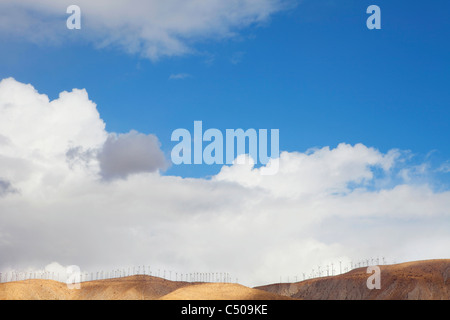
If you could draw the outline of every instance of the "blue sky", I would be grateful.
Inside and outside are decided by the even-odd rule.
[[[68,0],[3,0],[0,4],[0,236],[0,268],[40,270],[53,262],[66,266],[74,264],[89,272],[144,264],[179,272],[229,272],[250,284],[266,284],[288,274],[294,276],[329,263],[356,261],[373,257],[385,257],[389,262],[449,257],[450,146],[448,142],[450,111],[450,3],[442,1],[288,0],[212,0],[202,3],[190,0],[130,0],[126,6],[123,2],[77,0],[82,12],[82,30],[67,30],[66,25]],[[261,176],[259,169],[242,166],[174,165],[160,173],[175,143],[170,140],[172,132],[180,127],[192,131],[195,120],[201,120],[205,129],[280,129],[280,171],[272,176]],[[373,3],[381,7],[381,30],[368,30],[366,8]]]
[[[205,128],[268,128],[280,128],[280,148],[287,151],[304,151],[310,147],[335,146],[341,142],[353,144],[360,142],[383,151],[396,148],[422,154],[432,151],[442,160],[450,158],[450,146],[448,142],[450,111],[449,73],[450,69],[450,28],[448,18],[450,4],[440,1],[424,3],[380,0],[378,4],[382,11],[382,30],[367,30],[365,23],[368,16],[365,11],[372,1],[302,1],[294,8],[274,14],[267,22],[239,30],[239,35],[230,39],[206,40],[195,44],[195,53],[152,61],[137,54],[128,54],[117,48],[96,49],[94,45],[81,41],[62,41],[56,44],[31,44],[20,39],[3,40],[4,49],[0,54],[0,78],[13,77],[19,81],[31,84],[54,99],[62,91],[74,88],[86,88],[91,99],[96,103],[109,131],[125,133],[132,129],[157,134],[167,155],[174,144],[170,140],[171,132],[178,127],[192,130],[194,120],[202,120]],[[183,166],[170,168],[167,174],[200,176],[217,172],[218,168]],[[188,74],[186,78],[177,80],[168,78],[174,74]],[[90,32],[85,29],[78,31],[66,31],[76,38],[76,32]]]

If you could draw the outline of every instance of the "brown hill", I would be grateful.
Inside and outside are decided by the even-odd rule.
[[[69,290],[66,284],[51,280],[29,280],[14,282],[0,284],[0,300],[145,300],[155,300],[159,299],[170,300],[258,300],[291,299],[291,298],[251,288],[236,284],[224,283],[194,283],[175,281],[171,281],[156,277],[140,275],[115,279],[101,280],[80,283],[82,287],[78,290]]]
[[[407,299],[417,299],[428,300],[443,299],[450,300],[450,259],[409,262],[400,264],[380,266],[381,272],[381,289],[369,290],[366,285],[367,280],[370,275],[366,273],[366,268],[359,268],[338,276],[317,278],[295,283],[274,284],[253,288],[249,288],[238,284],[222,283],[194,283],[166,280],[161,278],[141,275],[114,279],[83,282],[80,290],[69,290],[65,283],[49,280],[27,280],[0,284],[0,300],[138,300],[142,299],[151,300],[161,299],[168,300],[267,300],[290,299],[322,299],[345,300],[388,299],[402,300]]]
[[[359,268],[338,276],[326,277],[317,278],[295,283],[285,283],[262,286],[256,288],[262,290],[295,298],[310,300],[442,300],[446,300],[450,299],[450,259],[444,260],[433,260],[419,261],[390,265],[384,265],[380,266],[381,274],[381,288],[371,290],[367,288],[367,279],[371,276],[366,272],[368,268]]]
[[[170,281],[162,278],[143,275],[137,275],[128,277],[114,279],[100,280],[81,283],[81,290],[73,290],[72,299],[83,300],[155,300],[179,288],[192,285],[190,282]]]
[[[27,280],[0,284],[0,300],[140,300],[144,299],[149,300],[155,300],[181,287],[192,285],[191,283],[170,281],[161,278],[142,275],[113,279],[91,281],[81,283],[81,288],[78,290],[69,290],[66,284],[51,280]]]
[[[291,298],[273,293],[247,287],[238,284],[224,283],[205,283],[184,287],[176,290],[160,298],[163,300],[286,300]]]
[[[21,281],[5,283],[0,283],[0,300],[65,300],[70,299],[71,291],[67,289],[67,284],[51,280],[24,280],[26,281]]]

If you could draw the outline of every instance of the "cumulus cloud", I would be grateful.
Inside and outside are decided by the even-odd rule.
[[[8,181],[22,192],[26,192],[42,184],[53,185],[70,176],[66,167],[66,153],[68,149],[77,146],[84,149],[93,149],[100,148],[106,139],[105,124],[100,118],[94,103],[90,101],[86,91],[74,89],[70,92],[62,92],[57,99],[50,101],[48,96],[39,93],[30,85],[20,83],[11,78],[0,81],[0,134],[6,142],[0,148],[0,165],[2,178]]]
[[[343,143],[332,149],[326,147],[319,149],[311,149],[304,153],[294,152],[282,152],[280,156],[279,173],[265,179],[260,173],[261,169],[254,169],[252,164],[246,166],[246,170],[239,166],[223,167],[221,171],[215,178],[220,181],[233,181],[246,186],[263,188],[278,196],[297,196],[311,194],[317,195],[349,192],[349,187],[357,185],[363,186],[373,181],[374,168],[379,168],[386,172],[393,166],[395,159],[400,156],[399,150],[391,150],[386,154],[382,154],[378,150],[359,144],[353,146]],[[307,185],[301,181],[308,181]],[[296,188],[291,187],[296,184]]]
[[[191,77],[191,75],[186,73],[180,73],[176,74],[172,74],[169,76],[169,80],[181,80]]]
[[[79,0],[76,4],[81,8],[82,16],[82,28],[78,35],[92,41],[98,46],[119,46],[128,52],[141,54],[151,59],[157,59],[162,56],[182,55],[194,51],[193,43],[207,39],[220,39],[233,37],[242,29],[252,25],[266,22],[273,14],[293,5],[294,0],[212,0],[200,2],[193,0],[143,0],[115,1],[99,0],[95,1]],[[68,0],[55,1],[51,0],[44,0],[40,1],[26,0],[18,2],[14,0],[3,0],[0,4],[0,29],[6,35],[22,36],[32,41],[39,42],[49,40],[55,42],[61,41],[65,37],[75,37],[76,33],[70,32],[66,29],[65,19],[67,19],[66,8],[73,3]]]
[[[50,101],[48,96],[39,93],[30,85],[20,83],[11,78],[0,81],[0,166],[2,170],[2,177],[7,181],[17,183],[20,190],[22,183],[24,188],[31,186],[30,181],[41,184],[43,179],[50,183],[56,183],[70,177],[77,170],[86,170],[107,179],[118,177],[123,178],[133,173],[153,171],[166,168],[165,158],[160,148],[158,139],[153,135],[146,135],[133,131],[126,134],[108,133],[94,103],[89,98],[85,90],[74,89],[70,92],[62,92],[57,99]]]
[[[163,153],[160,149],[160,143],[155,135],[149,135],[141,134],[135,131],[132,131],[126,134],[110,134],[98,155],[100,167],[100,173],[106,180],[117,178],[125,178],[131,174],[146,172],[153,172],[158,170],[167,168],[167,163]]]
[[[112,135],[106,131],[94,104],[83,89],[62,93],[58,99],[50,101],[31,86],[7,79],[0,82],[0,176],[4,187],[9,184],[21,192],[4,193],[0,199],[0,270],[10,268],[18,269],[41,268],[56,260],[60,265],[76,265],[89,272],[141,265],[180,272],[229,272],[243,284],[255,285],[278,281],[280,276],[302,277],[318,266],[340,261],[345,265],[358,259],[385,256],[388,262],[435,258],[448,258],[450,191],[435,191],[433,185],[416,179],[420,171],[404,180],[400,172],[408,168],[406,152],[392,150],[385,153],[362,144],[317,148],[302,152],[282,152],[279,161],[279,172],[272,176],[262,176],[252,162],[223,167],[212,179],[165,176],[154,170],[160,166],[159,142],[155,136],[134,132]],[[105,177],[128,177],[104,182]],[[133,162],[136,156],[149,161]]]
[[[436,170],[439,172],[449,173],[450,171],[450,161],[448,161],[444,163]]]
[[[0,197],[5,194],[12,192],[16,192],[16,190],[14,189],[9,181],[5,181],[1,179],[0,180]]]

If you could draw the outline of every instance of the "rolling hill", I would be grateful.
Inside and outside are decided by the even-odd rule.
[[[49,280],[28,280],[4,283],[0,283],[0,300],[298,300],[429,300],[450,300],[450,259],[445,260],[431,260],[410,262],[392,265],[381,265],[381,289],[367,289],[366,282],[370,275],[366,272],[366,268],[358,268],[341,275],[316,278],[294,283],[279,283],[250,288],[239,284],[229,283],[194,283],[179,281],[171,281],[157,277],[141,275],[112,279],[83,282],[80,290],[69,290],[65,283]]]
[[[344,274],[333,276],[316,278],[294,283],[280,283],[256,287],[257,289],[298,299],[313,300],[450,300],[450,259],[444,260],[431,260],[410,262],[392,265],[384,265],[380,266],[381,272],[381,289],[368,289],[366,283],[371,274],[367,274],[367,268],[358,268]]]

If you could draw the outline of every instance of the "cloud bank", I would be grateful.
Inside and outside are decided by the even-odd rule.
[[[153,172],[167,167],[167,162],[162,151],[160,149],[160,144],[156,136],[152,135],[147,135],[141,134],[135,131],[132,131],[126,134],[113,134],[109,135],[98,155],[100,169],[100,173],[106,180],[117,178],[125,178],[131,174],[146,172]]]
[[[346,265],[358,259],[384,256],[390,262],[434,258],[448,258],[450,211],[450,191],[435,191],[432,184],[403,178],[401,173],[407,169],[404,152],[395,149],[385,153],[362,144],[317,148],[302,152],[281,152],[278,175],[263,176],[251,164],[224,166],[218,174],[209,179],[194,179],[160,174],[166,164],[159,149],[158,137],[134,132],[123,134],[108,133],[94,103],[90,101],[84,89],[61,93],[58,99],[51,101],[31,86],[9,79],[0,81],[0,257],[0,269],[41,269],[55,260],[62,265],[76,265],[87,271],[109,270],[136,265],[144,265],[180,273],[197,272],[227,272],[244,284],[255,285],[279,281],[281,276],[300,277],[320,265],[343,261]]]
[[[17,1],[13,0],[3,0],[0,4],[0,29],[4,36],[23,37],[34,42],[60,42],[64,39],[81,37],[92,41],[96,46],[103,47],[108,46],[119,47],[130,53],[138,53],[150,59],[155,60],[163,56],[175,56],[195,52],[194,44],[206,40],[217,40],[234,37],[244,28],[264,23],[274,14],[294,4],[294,0],[214,0],[204,1],[200,6],[196,0],[138,0],[118,1],[96,0],[98,1],[79,0],[76,4],[81,8],[82,18],[82,28],[77,34],[66,29],[66,8],[74,2],[66,0],[55,1],[49,0],[34,1],[30,0]]]

